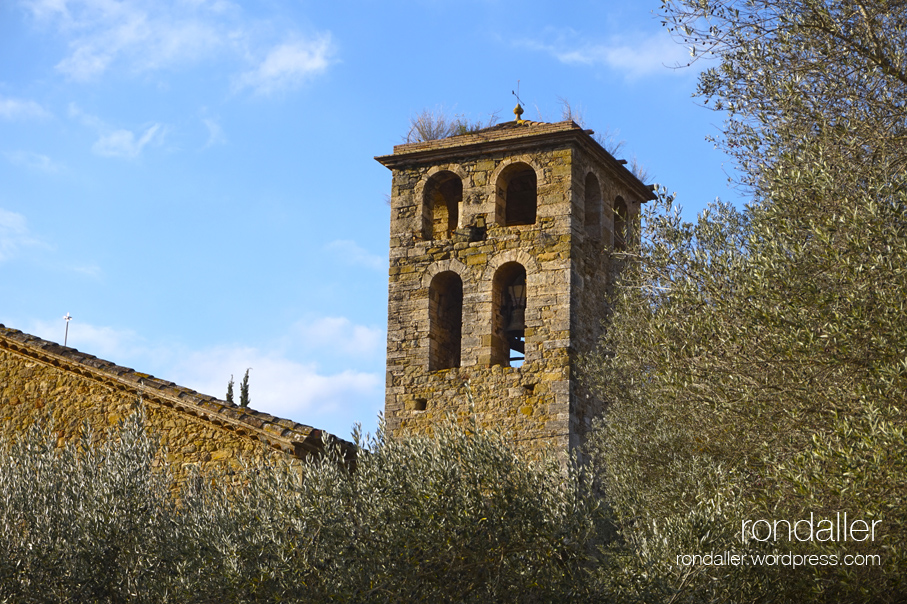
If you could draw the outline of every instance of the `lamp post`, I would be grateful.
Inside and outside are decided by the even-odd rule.
[[[62,318],[64,319],[66,323],[64,341],[64,346],[67,346],[68,338],[68,329],[69,323],[72,319],[71,315],[68,313]]]

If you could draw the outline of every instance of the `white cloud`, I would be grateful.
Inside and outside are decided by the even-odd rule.
[[[113,131],[106,134],[102,134],[92,147],[93,151],[99,155],[110,157],[135,158],[140,154],[146,145],[153,142],[159,142],[163,137],[163,131],[160,124],[153,124],[144,131],[138,139],[133,131],[121,129]]]
[[[89,264],[87,265],[74,265],[67,267],[72,271],[95,279],[99,279],[103,273],[102,269],[97,265]]]
[[[294,329],[303,347],[310,349],[317,349],[355,358],[365,358],[384,353],[385,335],[384,330],[355,324],[345,317],[322,317],[311,321],[301,321],[294,325]]]
[[[69,19],[69,12],[67,8],[67,4],[68,0],[31,0],[24,3],[32,12],[35,17],[39,19],[46,19],[56,17]]]
[[[376,270],[385,270],[387,267],[387,259],[374,254],[363,248],[351,240],[336,240],[329,243],[325,248],[327,250],[347,264],[365,267]]]
[[[20,248],[38,244],[38,241],[30,234],[25,216],[0,208],[0,262],[8,260],[18,253]]]
[[[71,80],[86,81],[95,79],[118,63],[133,71],[139,72],[181,66],[213,55],[229,42],[225,25],[218,20],[223,4],[217,5],[179,1],[174,2],[133,0],[27,0],[26,4],[39,22],[45,22],[55,26],[68,42],[70,53],[56,65],[57,70]]]
[[[53,26],[67,43],[70,52],[55,66],[67,79],[92,82],[114,68],[136,73],[142,73],[181,68],[203,61],[225,58],[234,65],[229,70],[246,70],[233,79],[236,90],[248,88],[262,95],[297,86],[307,78],[326,69],[332,49],[329,34],[317,34],[306,40],[296,36],[294,41],[274,46],[273,33],[283,25],[250,20],[239,5],[222,0],[24,0],[37,21]],[[294,35],[289,31],[281,37]]]
[[[219,32],[213,25],[197,21],[169,23],[161,27],[151,28],[151,40],[145,41],[151,43],[151,52],[146,52],[138,58],[136,66],[140,71],[160,69],[190,61],[198,60],[211,55],[228,42],[223,35],[227,32]]]
[[[579,33],[573,30],[549,30],[542,40],[520,40],[515,44],[534,50],[546,52],[565,64],[577,64],[593,66],[604,66],[624,73],[629,79],[660,74],[678,73],[668,68],[688,63],[689,59],[686,49],[676,43],[668,35],[628,36],[630,35],[613,36],[606,42],[595,42],[584,39]]]
[[[114,129],[101,119],[83,111],[74,103],[70,103],[68,110],[69,116],[79,121],[84,125],[98,131],[99,139],[93,144],[92,149],[96,154],[107,157],[117,157],[131,159],[138,157],[148,144],[160,145],[166,134],[166,128],[157,122],[149,126],[140,134],[127,129]]]
[[[310,77],[325,71],[330,62],[334,50],[329,35],[323,35],[311,40],[299,40],[277,46],[271,49],[255,68],[240,75],[235,82],[235,88],[239,90],[251,87],[258,94],[267,95],[283,90],[297,87]]]
[[[72,79],[83,81],[91,79],[106,70],[113,58],[112,49],[102,52],[97,51],[84,43],[75,43],[73,53],[55,67]]]
[[[51,114],[35,101],[0,97],[0,117],[5,119],[34,118],[45,118],[50,116]]]
[[[161,124],[155,123],[149,126],[139,135],[135,132],[125,129],[114,129],[101,119],[95,116],[82,111],[75,103],[71,103],[68,108],[69,116],[79,121],[84,125],[98,131],[99,139],[93,144],[92,149],[96,154],[107,157],[134,158],[141,154],[144,148],[150,144],[161,144],[166,133],[166,129]]]
[[[345,408],[354,407],[362,398],[375,395],[380,390],[381,380],[379,374],[348,370],[330,374],[321,373],[315,363],[302,363],[252,348],[234,347],[223,347],[196,352],[183,359],[170,378],[180,384],[223,399],[231,373],[235,381],[235,401],[239,400],[239,384],[246,369],[250,368],[250,395],[252,408],[319,427],[316,422],[318,418]]]
[[[49,157],[41,154],[27,151],[15,151],[11,152],[5,152],[4,155],[9,161],[15,165],[48,173],[56,173],[61,170],[61,166]]]
[[[208,139],[205,145],[205,148],[226,144],[227,140],[222,128],[218,122],[209,118],[205,118],[202,120],[208,131]]]
[[[103,121],[97,117],[86,113],[74,103],[70,103],[68,107],[68,113],[69,117],[79,120],[84,125],[98,129],[102,129],[106,127]]]

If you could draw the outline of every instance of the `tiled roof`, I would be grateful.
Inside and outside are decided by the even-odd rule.
[[[583,128],[571,121],[552,123],[522,120],[501,123],[484,129],[440,139],[395,145],[393,151],[395,156],[429,150],[457,147],[474,143],[509,140],[535,134],[552,134],[561,132],[574,131],[584,132]]]
[[[512,121],[500,123],[489,127],[469,132],[473,134],[506,130],[522,129],[549,124],[548,122],[544,122],[527,120],[522,120],[518,121]]]
[[[0,349],[9,350],[47,364],[68,370],[88,378],[107,383],[120,389],[132,390],[144,398],[212,423],[243,436],[265,442],[270,446],[299,458],[322,453],[324,432],[309,426],[227,402],[152,376],[43,339],[0,324]],[[327,434],[328,441],[339,445],[350,460],[355,454],[356,445]]]
[[[392,170],[408,165],[431,163],[454,160],[465,151],[480,153],[512,152],[516,149],[530,147],[541,143],[563,141],[577,141],[598,157],[607,166],[613,170],[613,174],[635,192],[642,203],[657,198],[651,187],[643,183],[624,165],[627,161],[616,159],[592,137],[593,131],[585,129],[571,120],[552,123],[522,120],[507,122],[472,132],[440,139],[395,145],[391,155],[377,156],[376,160]]]

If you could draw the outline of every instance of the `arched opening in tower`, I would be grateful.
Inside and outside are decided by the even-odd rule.
[[[462,280],[459,275],[451,271],[445,271],[434,276],[429,287],[429,370],[434,371],[459,367],[461,362],[461,347],[463,292]]]
[[[591,172],[586,176],[585,183],[584,224],[586,237],[592,240],[600,240],[602,231],[601,221],[602,211],[602,196],[598,178]]]
[[[626,250],[629,242],[628,221],[628,213],[627,206],[622,197],[618,196],[615,200],[613,210],[614,249],[620,251]]]
[[[504,226],[529,225],[536,223],[537,211],[537,179],[535,171],[532,167],[524,163],[514,163],[503,170],[499,176],[496,187],[497,197],[496,204],[498,216],[498,223]]]
[[[492,365],[511,366],[512,363],[522,363],[525,357],[525,342],[527,295],[526,272],[523,266],[515,262],[509,262],[501,266],[495,274],[493,281],[493,300],[494,310],[493,314],[492,355]]]
[[[460,177],[450,171],[442,171],[431,176],[424,187],[423,214],[423,238],[427,240],[434,240],[449,239],[452,233],[458,226],[459,210],[463,195],[463,186]]]

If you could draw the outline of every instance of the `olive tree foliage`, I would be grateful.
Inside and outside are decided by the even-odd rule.
[[[0,602],[399,602],[594,601],[602,582],[594,580],[609,560],[603,549],[611,540],[609,518],[582,471],[550,461],[531,464],[514,453],[502,437],[479,429],[439,426],[434,436],[395,441],[379,437],[363,443],[353,472],[337,448],[299,468],[278,455],[266,455],[225,473],[192,476],[180,485],[173,481],[155,440],[145,432],[141,417],[132,416],[102,444],[88,432],[82,440],[59,448],[51,433],[38,430],[0,449]]]
[[[665,194],[645,213],[642,243],[625,257],[607,333],[597,354],[586,360],[586,373],[612,404],[594,446],[606,469],[604,482],[625,540],[635,548],[621,564],[645,586],[677,601],[899,601],[907,591],[907,447],[905,432],[907,401],[907,158],[905,151],[907,3],[806,0],[671,0],[662,3],[665,24],[700,57],[718,61],[701,74],[698,91],[705,104],[727,113],[724,134],[715,141],[737,160],[740,180],[753,196],[744,209],[716,202],[692,222],[685,222]],[[762,544],[740,539],[743,519],[834,518],[837,512],[882,522],[875,542],[780,541]],[[879,554],[882,566],[716,567],[677,565],[676,555],[713,552],[830,554]]]
[[[863,210],[854,210],[851,199],[839,199],[795,220],[775,206],[738,211],[727,205],[714,206],[695,223],[686,223],[676,214],[647,213],[647,232],[638,261],[626,266],[607,335],[598,354],[588,360],[587,374],[613,403],[596,440],[597,454],[606,468],[605,487],[629,543],[637,543],[642,568],[695,601],[743,600],[741,591],[776,594],[780,602],[793,597],[777,589],[776,582],[811,593],[812,570],[677,567],[676,555],[747,550],[739,534],[742,519],[834,518],[838,511],[857,517],[883,520],[884,538],[867,546],[884,557],[885,569],[854,569],[856,585],[871,578],[880,593],[899,593],[907,566],[904,554],[907,495],[907,462],[902,409],[907,401],[907,367],[904,356],[907,331],[903,318],[907,280],[907,239],[891,221],[891,207],[867,198]],[[776,545],[804,553],[868,553],[856,544],[789,544],[785,538]],[[846,597],[829,589],[844,586],[844,577],[829,579],[826,572],[814,585],[833,602]]]
[[[775,161],[779,150],[799,146],[807,137],[820,136],[837,140],[842,159],[858,166],[869,164],[893,173],[907,168],[907,5],[903,0],[662,0],[662,21],[678,41],[689,47],[694,61],[718,61],[701,74],[696,94],[708,105],[727,114],[723,136],[718,142],[739,161],[742,174],[757,195],[764,190],[759,179]]]
[[[114,442],[95,448],[90,431],[84,430],[82,440],[58,451],[50,434],[34,431],[16,444],[4,443],[0,463],[0,602],[125,601],[143,586],[149,575],[169,575],[174,571],[171,551],[180,548],[168,519],[173,511],[167,476],[152,471],[151,444],[125,431],[119,448]],[[149,558],[145,551],[162,554]]]

